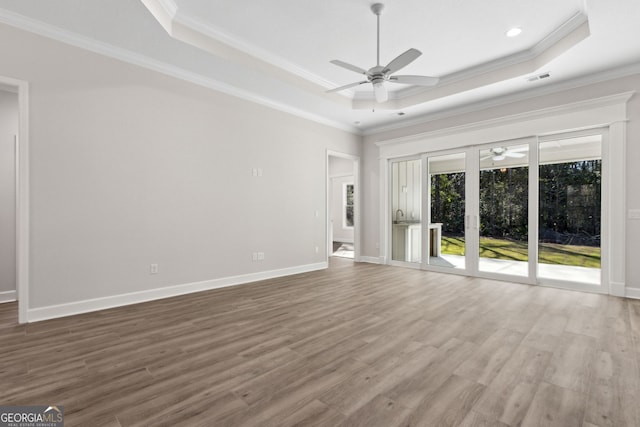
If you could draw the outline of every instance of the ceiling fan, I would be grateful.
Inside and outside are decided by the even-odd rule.
[[[499,161],[503,160],[508,157],[515,158],[521,158],[525,157],[525,154],[521,152],[517,152],[513,150],[510,150],[506,147],[494,147],[489,150],[489,154],[481,158],[480,160],[492,159],[494,161]]]
[[[412,48],[406,51],[394,59],[385,66],[380,65],[380,16],[384,7],[383,3],[376,3],[371,6],[372,11],[377,17],[377,65],[367,70],[339,60],[332,60],[331,63],[366,76],[366,80],[361,81],[342,86],[326,92],[336,92],[367,83],[372,83],[376,100],[379,104],[387,101],[388,97],[387,89],[383,83],[389,82],[422,86],[433,86],[437,84],[440,79],[436,77],[412,75],[392,75],[412,62],[422,54],[419,50]]]

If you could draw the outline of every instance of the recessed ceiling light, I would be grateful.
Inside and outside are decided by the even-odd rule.
[[[513,27],[515,28],[512,28],[506,32],[506,36],[511,37],[515,37],[522,33],[522,29],[518,27]]]
[[[356,125],[356,126],[361,124],[361,122],[359,121],[354,121],[354,125]]]
[[[402,116],[406,114],[407,113],[402,112],[398,112],[397,114],[398,116]]]

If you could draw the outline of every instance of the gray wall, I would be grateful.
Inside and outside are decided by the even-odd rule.
[[[319,263],[326,259],[326,220],[325,213],[326,149],[360,155],[360,137],[127,64],[0,24],[0,39],[13,41],[0,44],[0,74],[30,82],[30,148],[31,220],[30,308],[36,308],[161,288],[168,286]],[[265,252],[265,259],[255,263],[250,255],[255,251]],[[150,276],[150,263],[159,263],[159,274]],[[262,177],[251,176],[254,168],[262,168]]]
[[[15,291],[16,287],[16,253],[15,214],[16,208],[15,203],[16,198],[15,188],[15,150],[14,137],[18,132],[18,97],[16,93],[0,90],[0,294]],[[0,301],[7,299],[0,296]]]

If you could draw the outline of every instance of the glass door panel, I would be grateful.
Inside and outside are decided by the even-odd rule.
[[[494,145],[480,150],[479,167],[479,253],[478,268],[482,272],[528,277],[529,273],[528,261],[529,257],[528,232],[529,162],[529,144],[518,145]]]
[[[539,228],[538,251],[538,277],[543,278],[599,285],[601,281],[601,196],[602,162],[601,151],[602,135],[586,136],[548,141],[539,143]]]
[[[421,225],[421,184],[422,174],[421,159],[392,162],[391,167],[391,210],[390,214],[392,222],[391,229],[392,260],[410,263],[421,263],[422,256]]]
[[[429,256],[427,263],[432,266],[460,269],[466,269],[466,250],[465,227],[466,196],[465,192],[466,178],[465,153],[455,153],[428,157],[428,179],[429,187],[427,197],[429,209],[428,226],[425,231],[428,235]]]

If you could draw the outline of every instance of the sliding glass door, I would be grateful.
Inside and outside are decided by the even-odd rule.
[[[554,281],[567,281],[599,286],[601,282],[602,187],[602,134],[561,138],[554,137],[542,139],[539,144],[539,202],[538,277]]]
[[[525,277],[529,275],[529,179],[530,160],[529,155],[529,143],[502,143],[481,148],[479,152],[479,240],[478,248],[479,258],[479,271],[484,272]]]
[[[466,194],[466,152],[461,152],[435,155],[426,156],[427,170],[426,178],[427,184],[425,194],[427,203],[426,210],[428,216],[425,229],[425,246],[429,248],[428,255],[424,260],[427,265],[438,268],[465,270],[467,251],[466,228],[465,224],[467,199]]]
[[[583,132],[523,139],[425,154],[420,157],[390,162],[391,260],[397,264],[406,264],[431,270],[459,272],[482,277],[510,280],[525,283],[540,283],[596,291],[600,291],[602,271],[602,195],[604,162],[602,156],[605,133],[601,129]]]

